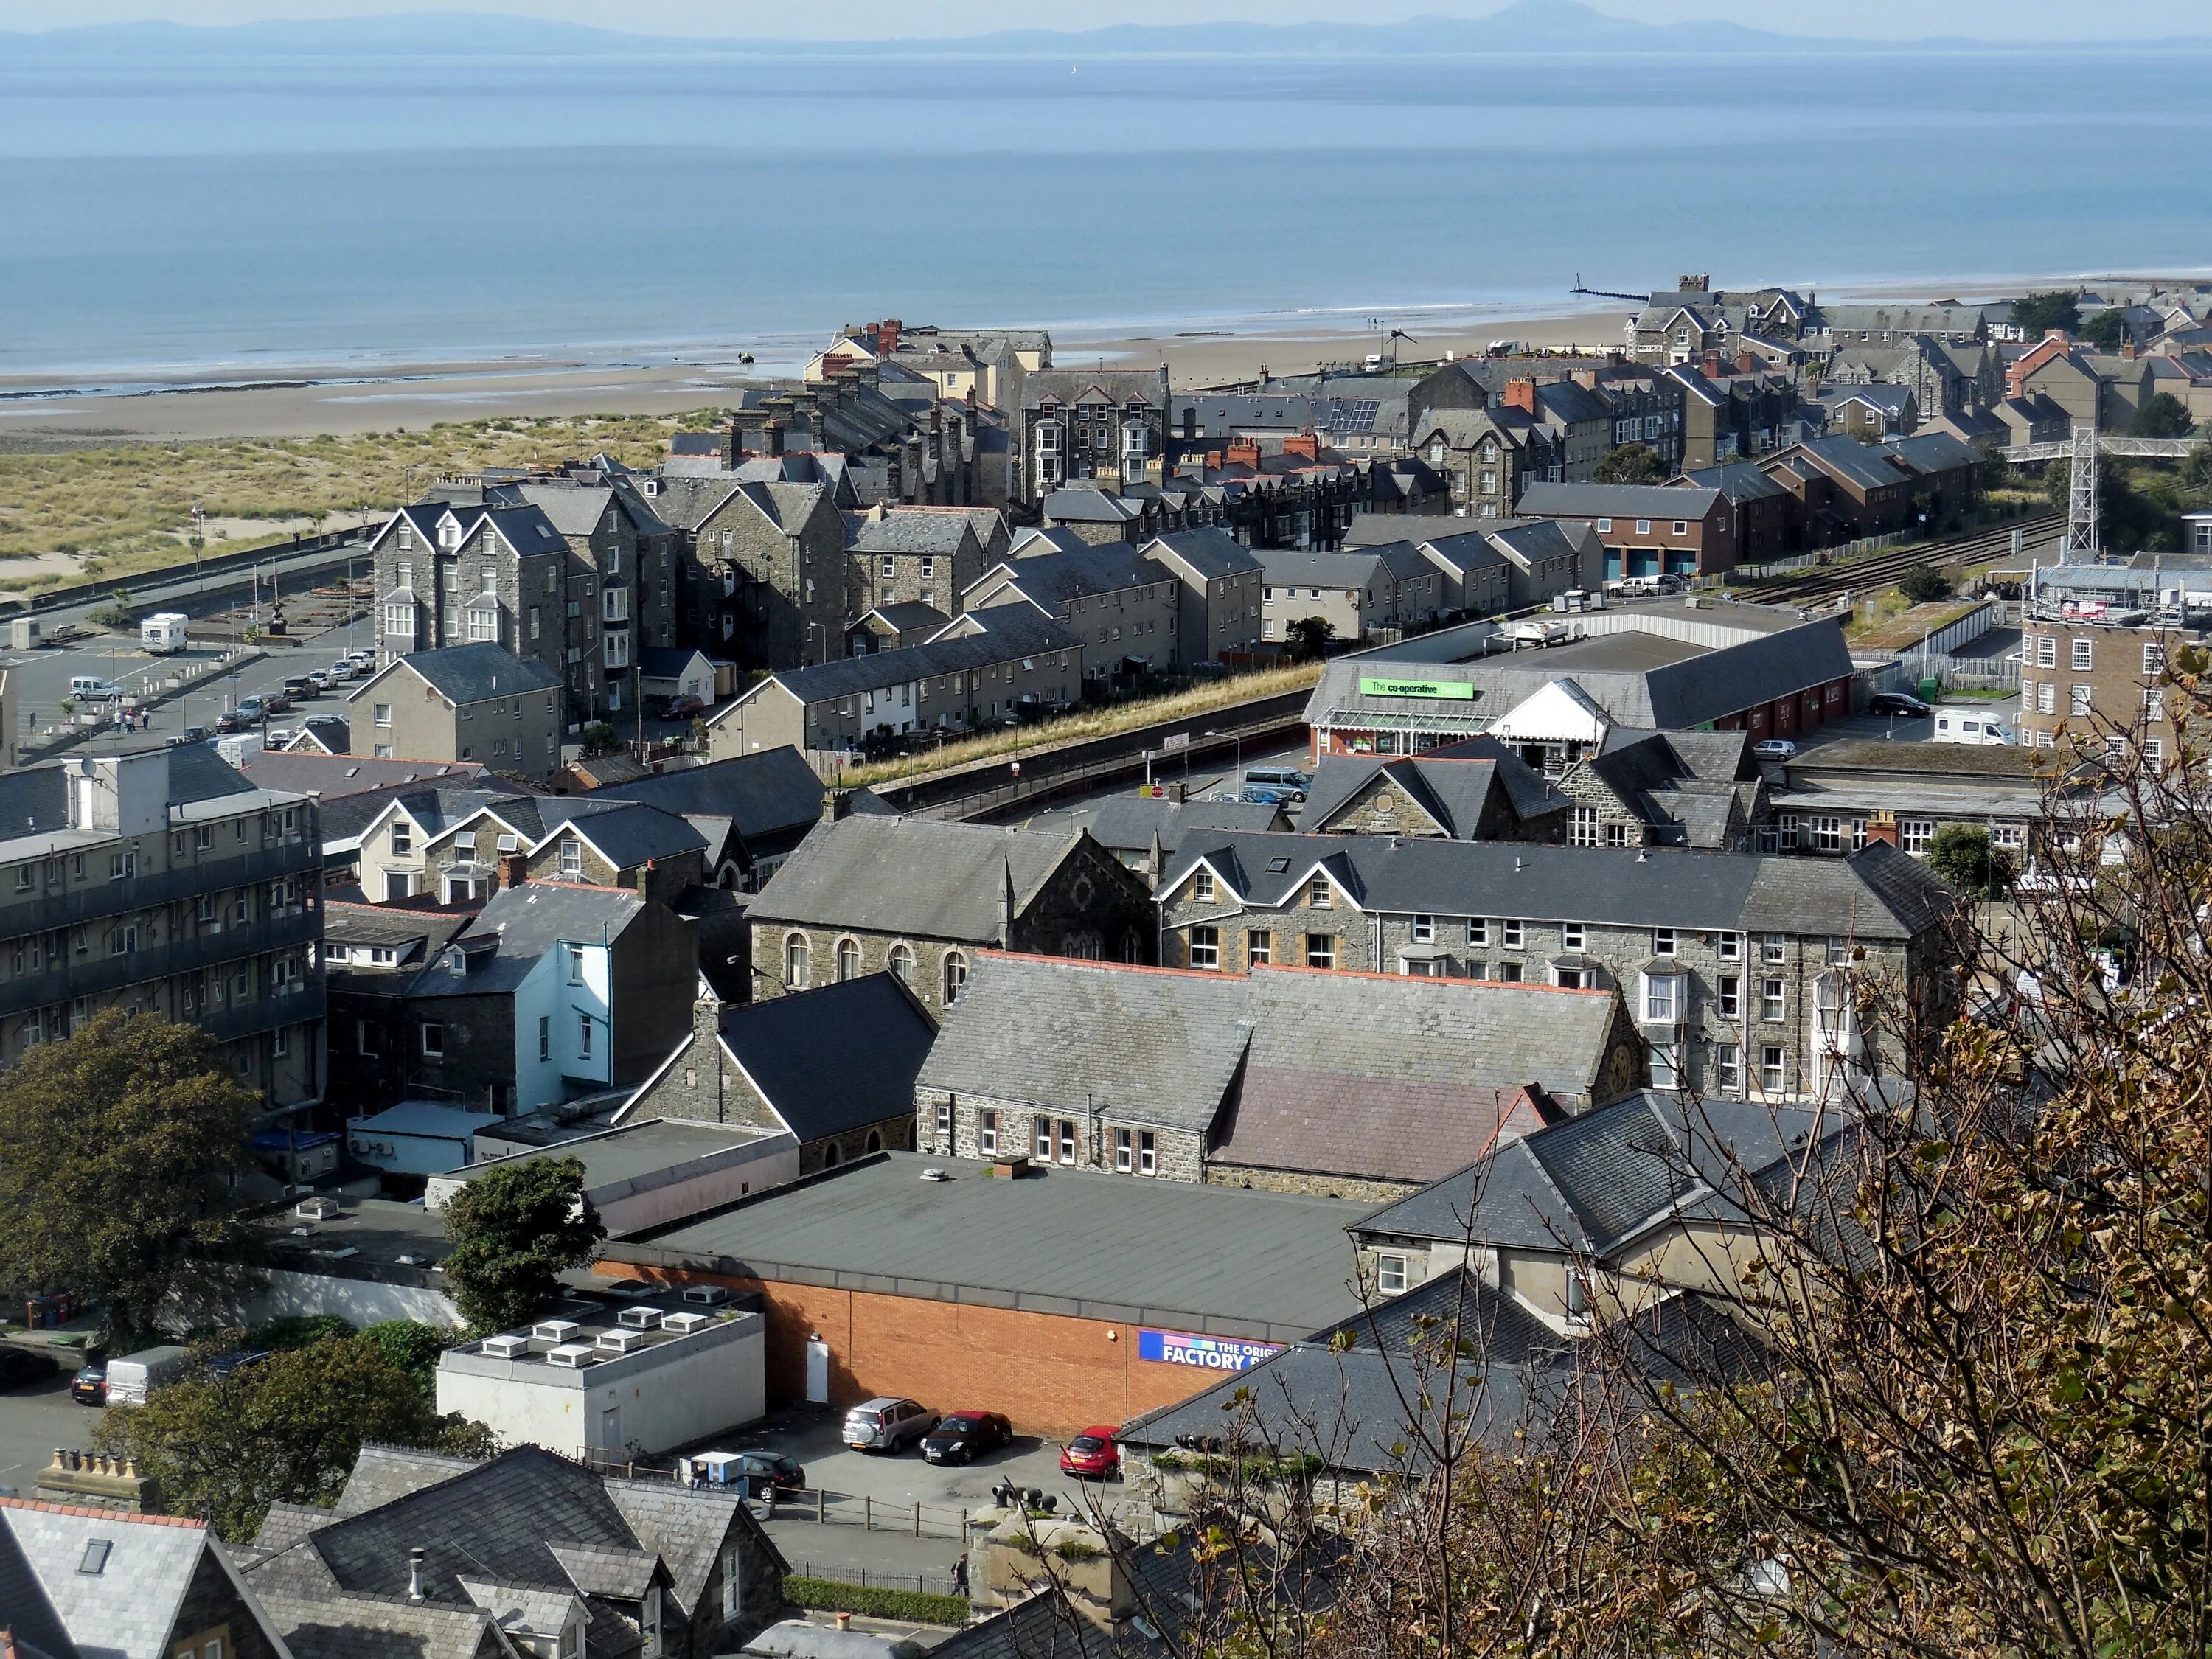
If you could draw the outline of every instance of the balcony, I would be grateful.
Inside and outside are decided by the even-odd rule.
[[[287,842],[245,854],[224,856],[150,875],[110,881],[88,880],[75,890],[13,895],[0,889],[0,939],[46,932],[138,912],[206,893],[295,877],[319,884],[322,860],[319,846],[301,832]],[[93,848],[91,853],[104,856],[106,848]]]
[[[121,955],[106,955],[106,942],[95,937],[84,957],[70,957],[63,967],[0,986],[0,1019],[81,996],[101,994],[137,984],[166,980],[259,955],[318,942],[323,933],[321,912],[301,908],[288,915],[216,930],[210,925],[185,937],[142,943],[135,951]]]

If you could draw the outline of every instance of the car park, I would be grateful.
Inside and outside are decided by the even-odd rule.
[[[1928,718],[1933,712],[1932,706],[1916,696],[1903,692],[1887,691],[1875,695],[1869,701],[1869,710],[1873,714],[1913,719]]]
[[[1011,1443],[1012,1434],[1010,1421],[1000,1413],[964,1409],[949,1413],[921,1440],[924,1460],[933,1464],[964,1464],[989,1451],[999,1449]]]
[[[82,1367],[73,1376],[70,1385],[70,1397],[79,1404],[103,1407],[107,1403],[106,1367],[103,1364]]]
[[[1060,1466],[1062,1472],[1079,1478],[1115,1479],[1120,1473],[1120,1452],[1117,1427],[1110,1425],[1095,1425],[1082,1431],[1070,1441],[1061,1454]]]
[[[845,1418],[842,1435],[844,1444],[855,1450],[895,1453],[925,1436],[939,1425],[939,1417],[910,1398],[876,1397],[851,1408]]]
[[[1778,760],[1785,761],[1794,757],[1796,752],[1796,744],[1790,740],[1779,738],[1766,738],[1753,744],[1751,751],[1755,757],[1764,760]]]

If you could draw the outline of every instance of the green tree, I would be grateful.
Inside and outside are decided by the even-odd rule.
[[[271,1502],[331,1503],[365,1442],[375,1441],[481,1456],[493,1449],[488,1430],[455,1414],[437,1414],[428,1389],[366,1336],[332,1338],[274,1354],[265,1363],[220,1377],[198,1372],[155,1393],[143,1406],[110,1407],[94,1436],[98,1449],[136,1456],[145,1472],[159,1479],[173,1511],[203,1518],[233,1543],[253,1536]]]
[[[457,1306],[474,1328],[489,1331],[526,1323],[556,1290],[559,1273],[586,1264],[605,1234],[605,1225],[583,1195],[584,1167],[580,1159],[571,1157],[498,1166],[469,1181],[445,1210],[447,1233],[455,1248],[443,1264]]]
[[[234,1285],[244,1269],[248,1236],[234,1217],[230,1178],[250,1170],[246,1135],[257,1100],[240,1085],[211,1040],[194,1028],[112,1011],[98,1016],[66,1039],[32,1048],[0,1083],[0,1280],[30,1289],[73,1287],[101,1298],[111,1346],[131,1343],[151,1329],[156,1313],[173,1294],[192,1297]]]
[[[1301,660],[1318,660],[1325,655],[1328,646],[1336,636],[1334,624],[1325,617],[1316,616],[1290,621],[1285,626],[1285,637],[1293,658]]]
[[[1962,893],[1974,895],[2008,883],[2014,872],[2010,854],[1994,846],[1987,829],[1955,823],[1939,830],[1929,843],[1928,860],[1929,869]]]
[[[377,1349],[388,1362],[416,1379],[426,1389],[433,1385],[438,1357],[453,1340],[453,1334],[425,1322],[409,1320],[394,1320],[374,1324],[361,1333],[361,1339]]]
[[[2181,479],[2191,490],[2200,492],[2212,491],[2212,441],[2200,443],[2191,450],[2183,463],[2180,471]]]
[[[2109,308],[2089,317],[2081,322],[2077,331],[2078,337],[2082,342],[2107,352],[2118,352],[2129,338],[2130,333],[2124,314],[2118,309]]]
[[[1647,444],[1638,441],[1618,446],[1600,459],[1591,476],[1599,483],[1619,484],[1647,484],[1664,483],[1668,474],[1656,453]]]
[[[2032,339],[2041,337],[2048,330],[2056,329],[2072,334],[2081,326],[2077,291],[2055,290],[2032,294],[2012,302],[2011,319],[2014,325],[2025,331]]]
[[[583,748],[588,755],[601,755],[610,752],[616,748],[618,740],[613,725],[601,720],[587,725],[581,734]]]
[[[2129,434],[2137,437],[2166,439],[2187,437],[2195,428],[2195,422],[2181,402],[2169,392],[2160,392],[2145,401],[2130,421]]]
[[[2001,489],[2010,482],[2010,465],[1999,447],[1992,441],[1984,440],[1977,442],[1974,447],[1981,458],[1980,483],[1985,491]]]
[[[1952,584],[1942,574],[1929,565],[1920,563],[1909,569],[1899,584],[1899,591],[1906,599],[1915,604],[1931,603],[1950,596],[1953,591]]]

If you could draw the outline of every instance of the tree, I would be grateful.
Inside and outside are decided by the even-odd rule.
[[[1985,829],[1956,823],[1938,830],[1928,846],[1929,867],[1962,894],[1980,895],[1993,886],[2007,885],[2014,873],[2012,859],[2008,852],[1994,846],[1990,832]]]
[[[386,1361],[414,1378],[427,1389],[433,1386],[438,1358],[452,1340],[452,1333],[425,1322],[409,1320],[396,1320],[376,1323],[361,1333],[361,1339],[376,1349]]]
[[[2169,392],[2160,392],[2145,400],[2130,422],[2129,434],[2135,437],[2171,439],[2186,437],[2195,429],[2195,422],[2181,402]]]
[[[230,1179],[250,1170],[246,1135],[257,1099],[240,1085],[210,1038],[190,1027],[114,1010],[97,1016],[66,1039],[33,1048],[0,1085],[0,1279],[29,1289],[74,1287],[101,1298],[111,1347],[134,1342],[151,1328],[156,1313],[173,1295],[193,1297],[234,1285],[244,1268],[248,1236],[234,1218]]]
[[[2091,316],[2081,323],[2077,332],[2080,340],[2106,352],[2118,352],[2130,337],[2124,313],[2117,308],[2107,308]]]
[[[469,1181],[445,1210],[447,1233],[455,1248],[442,1265],[458,1307],[476,1329],[494,1330],[526,1323],[557,1288],[559,1273],[587,1263],[606,1230],[583,1194],[584,1167],[580,1159],[569,1157],[497,1166]]]
[[[586,754],[595,756],[609,753],[617,747],[618,740],[613,725],[603,720],[587,724],[581,733],[582,745]]]
[[[365,1335],[325,1339],[221,1377],[197,1372],[154,1393],[143,1406],[110,1407],[94,1437],[97,1449],[136,1456],[144,1472],[158,1479],[172,1511],[204,1519],[233,1543],[253,1536],[271,1502],[331,1504],[366,1441],[422,1447],[467,1455],[487,1455],[493,1448],[488,1430],[456,1414],[439,1415],[425,1385]]]
[[[1930,603],[1949,597],[1953,591],[1952,582],[1940,572],[1927,564],[1918,564],[1908,570],[1899,584],[1899,592],[1913,604]]]
[[[1334,624],[1325,617],[1316,616],[1293,620],[1285,624],[1285,636],[1293,658],[1301,660],[1318,660],[1325,655],[1328,644],[1336,637]]]
[[[2012,302],[2011,321],[2033,338],[2039,338],[2051,330],[2061,330],[2071,335],[2081,326],[2078,292],[2057,290],[2034,293]]]
[[[1663,483],[1668,475],[1656,453],[1647,444],[1638,441],[1618,446],[1600,459],[1592,473],[1595,482],[1617,484],[1642,484]]]

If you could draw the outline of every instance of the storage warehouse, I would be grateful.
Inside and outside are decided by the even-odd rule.
[[[841,1408],[875,1395],[908,1395],[939,1411],[967,1406],[1005,1412],[1021,1431],[1059,1435],[1182,1400],[1195,1386],[1193,1370],[1231,1370],[1346,1316],[1357,1306],[1346,1227],[1373,1206],[1317,1198],[1060,1169],[1006,1178],[982,1164],[887,1152],[743,1200],[717,1214],[608,1244],[595,1271],[608,1277],[760,1292],[768,1315],[767,1389],[769,1403],[814,1399]]]

